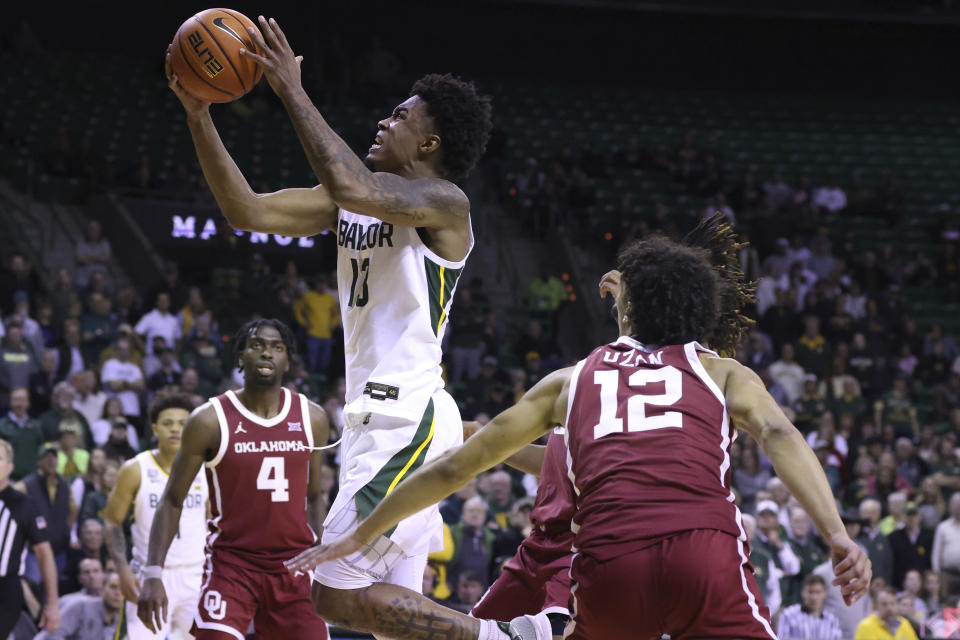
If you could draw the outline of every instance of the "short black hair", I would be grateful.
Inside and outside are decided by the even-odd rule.
[[[189,414],[196,406],[191,395],[180,391],[160,391],[155,396],[148,409],[148,415],[151,424],[156,424],[161,413],[167,409],[178,408],[186,410]]]
[[[272,318],[262,318],[249,321],[241,326],[236,333],[234,337],[234,362],[239,363],[240,357],[245,348],[247,340],[256,334],[259,329],[265,326],[269,326],[275,328],[279,333],[288,355],[291,359],[297,353],[296,344],[294,336],[290,328],[280,320]]]
[[[811,573],[806,576],[803,581],[802,586],[805,588],[813,584],[817,584],[825,588],[826,588],[826,583],[825,579],[821,576],[815,573]]]
[[[629,306],[627,313],[633,332],[633,337],[646,345],[673,345],[702,340],[717,322],[719,305],[717,276],[711,266],[707,250],[688,246],[658,235],[630,243],[620,252],[618,266]]]
[[[478,93],[474,84],[449,74],[428,74],[416,81],[411,89],[410,96],[418,96],[426,103],[427,113],[432,117],[441,140],[442,163],[446,178],[453,182],[461,181],[478,162],[486,148],[492,127],[492,105],[489,97]]]

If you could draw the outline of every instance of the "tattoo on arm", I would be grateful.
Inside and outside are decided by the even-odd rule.
[[[110,556],[119,567],[128,565],[126,539],[122,527],[111,523],[106,523],[105,530],[105,540]]]

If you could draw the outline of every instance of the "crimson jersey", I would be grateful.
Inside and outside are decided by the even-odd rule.
[[[276,416],[268,419],[260,418],[245,408],[232,390],[211,399],[220,427],[220,446],[215,458],[205,464],[210,492],[211,516],[206,552],[216,561],[219,557],[246,568],[273,573],[286,572],[283,563],[314,543],[316,537],[307,520],[307,492],[311,449],[314,445],[308,402],[305,397],[283,388],[283,406]]]
[[[541,471],[535,503],[531,515],[531,520],[534,526],[533,533],[522,543],[526,546],[545,551],[555,551],[566,554],[571,552],[573,537],[570,524],[575,512],[573,488],[567,475],[566,446],[564,441],[563,428],[556,428],[549,436]]]
[[[574,525],[576,549],[601,561],[656,543],[680,532],[696,529],[716,529],[740,538],[742,532],[732,490],[729,449],[733,433],[725,408],[724,396],[699,361],[699,352],[710,352],[696,343],[649,348],[626,336],[596,349],[575,367],[569,386],[567,425],[568,469],[578,498]]]

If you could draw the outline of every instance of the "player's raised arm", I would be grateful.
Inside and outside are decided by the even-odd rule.
[[[567,391],[571,369],[567,368],[555,372],[546,377],[525,394],[517,404],[501,413],[460,447],[451,450],[421,468],[400,483],[353,532],[330,545],[312,547],[285,564],[291,572],[311,570],[320,563],[343,557],[357,550],[405,518],[441,500],[463,486],[479,473],[502,461],[548,431],[552,426],[565,420]]]
[[[402,176],[394,172],[371,172],[332,129],[313,104],[302,87],[299,61],[274,19],[268,21],[261,16],[259,21],[262,34],[255,29],[248,30],[262,55],[243,49],[241,54],[260,63],[269,82],[286,107],[310,163],[320,182],[325,185],[336,204],[355,213],[375,217],[394,224],[439,229],[464,228],[469,210],[469,201],[463,192],[451,182],[429,175]],[[442,153],[440,136],[424,131],[407,131],[411,135],[422,137],[415,154]],[[390,118],[379,123],[378,128],[384,133],[395,120],[408,118],[412,107],[405,103],[396,108]],[[406,160],[412,163],[416,158],[411,157]]]
[[[211,405],[205,404],[193,412],[184,427],[181,446],[173,462],[170,474],[151,526],[146,566],[143,572],[144,578],[138,606],[138,616],[151,631],[156,631],[167,617],[167,598],[161,578],[161,571],[168,549],[178,531],[183,502],[204,462],[215,455],[220,445],[220,433],[215,411]]]
[[[772,463],[778,476],[809,514],[824,540],[830,545],[836,574],[834,584],[839,585],[847,605],[851,604],[867,593],[871,576],[870,563],[862,549],[850,539],[842,522],[827,480],[819,461],[801,434],[785,415],[767,391],[759,376],[749,369],[733,361],[727,360],[721,365],[729,368],[724,389],[726,405],[735,426],[746,431],[756,440]]]
[[[337,208],[323,187],[288,189],[266,194],[255,193],[230,155],[220,138],[209,112],[209,104],[190,95],[180,85],[172,71],[169,50],[166,59],[166,71],[169,85],[184,106],[187,114],[187,122],[204,176],[224,216],[233,228],[240,230],[295,236],[311,236],[335,226],[338,212]]]
[[[103,514],[104,524],[104,537],[108,551],[116,566],[124,599],[137,604],[139,598],[140,585],[128,563],[126,538],[123,529],[123,525],[140,485],[141,480],[139,464],[135,458],[126,462],[120,469],[115,487],[110,494]]]

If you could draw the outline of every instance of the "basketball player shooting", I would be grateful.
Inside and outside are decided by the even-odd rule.
[[[240,328],[234,342],[244,381],[241,391],[221,394],[193,411],[183,428],[182,443],[173,461],[170,476],[153,519],[138,606],[138,618],[152,632],[165,626],[170,606],[166,584],[169,573],[164,567],[171,545],[181,530],[183,505],[202,467],[205,471],[212,506],[206,549],[207,559],[192,631],[198,640],[243,639],[251,622],[261,638],[327,638],[326,624],[314,613],[307,574],[289,575],[282,564],[289,554],[312,546],[317,539],[311,527],[319,507],[322,454],[318,449],[327,443],[330,425],[323,408],[281,386],[294,348],[293,333],[280,321],[268,319],[251,321]]]
[[[455,183],[465,177],[482,155],[492,126],[490,102],[469,83],[448,75],[428,75],[415,82],[409,97],[379,122],[373,143],[362,162],[325,122],[300,85],[300,62],[275,22],[259,18],[260,29],[249,31],[261,54],[243,53],[261,65],[267,80],[284,103],[320,184],[312,189],[287,189],[267,194],[254,193],[222,144],[205,103],[190,96],[167,69],[170,85],[183,104],[204,175],[227,220],[237,229],[305,237],[329,229],[336,230],[338,250],[338,290],[344,330],[347,385],[339,492],[324,524],[324,539],[335,539],[349,530],[415,469],[462,442],[462,425],[455,402],[443,389],[440,345],[449,320],[455,288],[473,245],[469,200]],[[314,570],[313,600],[318,613],[334,624],[373,633],[382,639],[406,637],[476,640],[481,627],[491,630],[491,638],[511,637],[492,626],[438,606],[419,594],[428,553],[443,548],[442,523],[436,504],[427,506],[375,540],[365,550]]]
[[[724,351],[735,347],[740,305],[721,305],[737,296],[711,265],[706,252],[662,238],[634,242],[621,253],[619,267],[603,276],[599,291],[614,298],[621,338],[597,348],[577,365],[552,373],[465,443],[406,479],[353,532],[332,544],[311,548],[287,565],[294,572],[353,553],[399,520],[465,485],[474,476],[511,455],[558,424],[565,424],[569,472],[578,498],[573,525],[577,551],[571,569],[574,615],[564,636],[574,640],[656,638],[665,633],[674,638],[776,639],[749,563],[747,542],[731,487],[730,446],[736,430],[745,431],[761,445],[777,473],[808,513],[830,548],[837,584],[849,606],[867,593],[872,572],[866,554],[848,537],[817,457],[751,370],[700,345],[701,339]],[[713,236],[726,239],[727,270],[737,269],[735,243],[728,227],[718,226]]]

